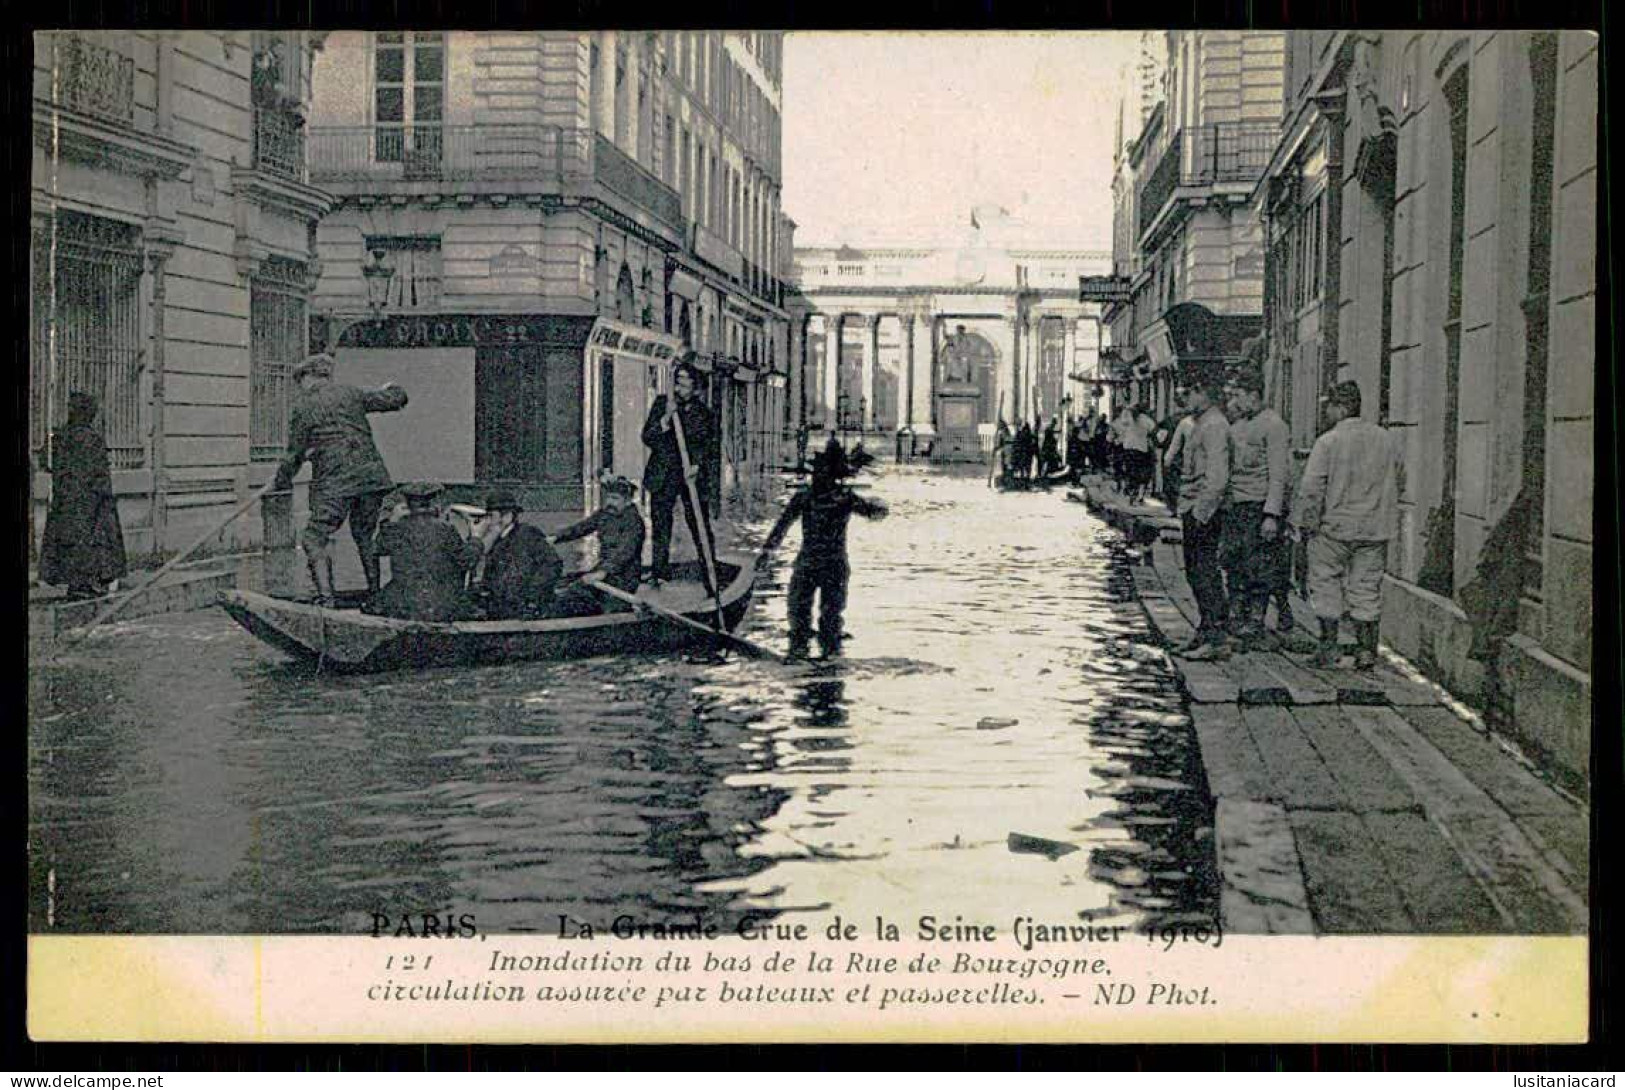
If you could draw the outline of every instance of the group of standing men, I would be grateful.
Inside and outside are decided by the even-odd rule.
[[[1306,540],[1310,601],[1320,628],[1312,664],[1329,667],[1340,661],[1340,620],[1350,617],[1356,638],[1355,668],[1368,670],[1376,665],[1382,581],[1388,543],[1395,530],[1401,466],[1398,445],[1385,430],[1361,418],[1361,392],[1356,382],[1337,383],[1324,400],[1329,429],[1316,440],[1295,490],[1290,485],[1290,433],[1282,417],[1263,403],[1264,383],[1254,355],[1251,364],[1227,383],[1216,371],[1203,374],[1176,392],[1188,413],[1173,430],[1164,463],[1179,473],[1175,506],[1181,519],[1185,570],[1200,612],[1197,631],[1182,651],[1192,659],[1226,660],[1233,650],[1273,649],[1279,642],[1264,624],[1272,598],[1277,606],[1277,629],[1291,630],[1289,540]]]
[[[321,353],[308,358],[293,374],[300,393],[291,414],[289,451],[277,471],[274,487],[285,492],[304,463],[312,464],[308,519],[300,539],[319,604],[334,603],[331,538],[347,522],[368,584],[368,612],[399,618],[440,622],[473,619],[533,619],[585,615],[623,608],[592,589],[598,583],[632,594],[641,582],[645,526],[634,501],[635,486],[625,478],[607,475],[600,481],[605,503],[597,512],[551,535],[521,519],[522,503],[512,490],[496,488],[471,516],[466,535],[442,518],[437,501],[443,487],[430,483],[404,485],[405,512],[379,526],[383,501],[396,488],[373,439],[368,414],[401,410],[409,401],[406,391],[391,383],[373,391],[333,382],[333,357]],[[657,397],[642,432],[649,451],[644,477],[653,523],[653,582],[671,578],[669,551],[675,502],[715,495],[718,433],[710,411],[696,395],[697,379],[691,367],[679,366],[674,379],[675,398]],[[555,545],[592,535],[599,539],[598,563],[567,578]],[[715,556],[709,518],[691,502],[683,503],[688,525],[701,557]],[[391,557],[391,582],[381,585],[382,556]],[[707,592],[715,595],[709,565],[702,565]]]

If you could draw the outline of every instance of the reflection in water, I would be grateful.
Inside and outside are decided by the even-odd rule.
[[[981,477],[948,477],[906,467],[881,474],[872,486],[893,508],[888,521],[853,527],[849,656],[839,663],[694,665],[679,658],[622,658],[347,678],[311,678],[211,611],[118,624],[30,678],[30,926],[36,930],[226,933],[365,932],[374,913],[473,912],[482,931],[552,933],[561,914],[603,925],[624,912],[648,921],[706,918],[728,929],[744,915],[810,911],[1007,923],[1017,913],[1049,920],[1170,921],[1214,912],[1210,806],[1174,681],[1132,598],[1128,551],[1115,534],[1057,495],[990,493]],[[762,583],[746,634],[782,647],[789,551]],[[1011,833],[1086,848],[1054,856],[1010,851]]]

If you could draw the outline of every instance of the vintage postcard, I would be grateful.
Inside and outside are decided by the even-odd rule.
[[[1290,1041],[1578,1042],[1587,1039],[1598,39],[1588,31],[1241,31],[941,33],[422,31],[43,31],[34,37],[29,412],[28,1031],[38,1041]]]

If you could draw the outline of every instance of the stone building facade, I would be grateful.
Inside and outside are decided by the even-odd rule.
[[[1290,35],[1287,121],[1260,193],[1269,241],[1269,394],[1291,421],[1296,442],[1307,445],[1318,431],[1317,399],[1332,382],[1353,378],[1362,387],[1365,415],[1402,435],[1406,454],[1399,537],[1389,556],[1382,637],[1457,693],[1472,699],[1558,766],[1583,778],[1589,761],[1596,204],[1597,40],[1587,32],[1295,32]]]
[[[78,31],[34,35],[31,207],[29,448],[32,513],[37,528],[50,497],[48,436],[64,418],[68,393],[84,389],[100,399],[127,550],[134,557],[171,553],[187,546],[270,476],[260,421],[286,413],[286,372],[304,352],[305,307],[312,283],[314,226],[331,203],[305,173],[304,138],[312,44],[302,33]],[[249,518],[206,547],[221,550],[257,541],[258,525]]]
[[[788,324],[783,305],[786,220],[781,216],[781,35],[751,33],[345,32],[327,34],[315,70],[310,140],[311,176],[337,198],[320,228],[316,336],[331,343],[350,373],[417,383],[432,395],[381,428],[381,441],[408,474],[452,482],[506,482],[522,488],[534,509],[566,515],[596,502],[596,468],[636,471],[643,453],[637,435],[648,400],[669,380],[669,367],[636,353],[591,355],[587,342],[639,341],[638,329],[660,334],[697,351],[710,377],[707,393],[724,424],[724,484],[749,485],[775,457],[784,418]],[[368,270],[387,269],[388,294],[381,304],[367,292]]]
[[[871,435],[880,449],[925,452],[944,458],[981,459],[1000,415],[1011,424],[1084,412],[1094,388],[1099,340],[1098,307],[1077,300],[1079,277],[1104,273],[1110,255],[1086,245],[1068,245],[1053,233],[1025,227],[992,206],[976,210],[971,228],[957,246],[938,240],[856,246],[799,246],[795,252],[797,293],[791,304],[793,369],[792,415],[810,429]]]
[[[1210,351],[1230,355],[1261,323],[1264,270],[1262,231],[1253,203],[1255,186],[1276,144],[1282,112],[1285,36],[1279,32],[1171,31],[1159,36],[1165,52],[1159,100],[1145,108],[1145,88],[1132,88],[1145,121],[1133,132],[1120,125],[1115,148],[1112,282],[1094,284],[1092,298],[1105,304],[1103,319],[1111,329],[1107,364],[1117,401],[1146,402],[1158,417],[1169,411],[1177,366]],[[1120,113],[1131,124],[1135,115],[1126,109]]]

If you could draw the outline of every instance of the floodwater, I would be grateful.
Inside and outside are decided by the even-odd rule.
[[[791,913],[912,921],[918,915],[1008,926],[1012,917],[1155,924],[1212,919],[1216,902],[1210,803],[1177,687],[1132,595],[1131,550],[1117,534],[1060,493],[994,494],[982,477],[895,466],[864,479],[892,516],[851,525],[852,582],[843,660],[794,666],[738,660],[719,666],[655,656],[352,677],[311,676],[213,610],[113,624],[30,676],[30,929],[37,932],[228,933],[366,933],[376,913],[473,913],[480,931],[556,933],[560,914],[603,927],[620,914],[650,923],[708,921],[730,930],[743,916]],[[742,631],[783,650],[786,584],[799,535],[792,532]],[[759,541],[774,511],[765,510],[745,531]]]

